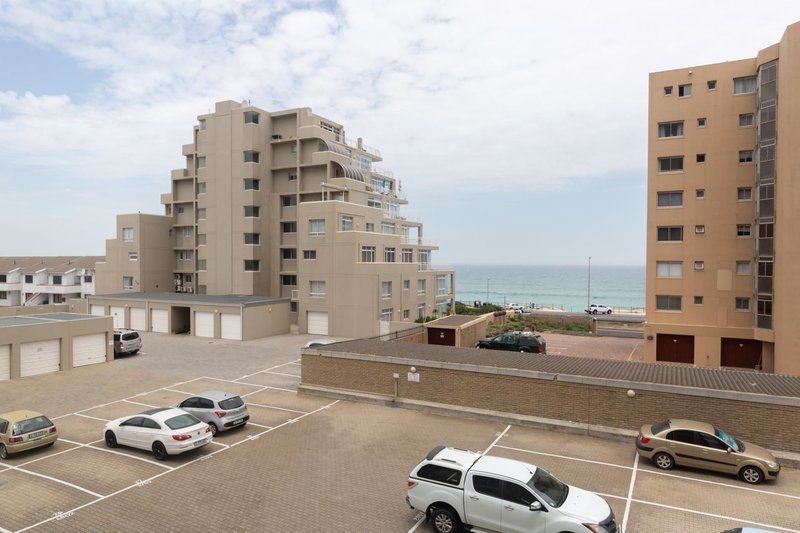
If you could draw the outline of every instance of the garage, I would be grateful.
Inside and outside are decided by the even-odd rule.
[[[125,328],[125,308],[112,306],[110,309],[110,314],[113,318],[113,325],[115,329]]]
[[[662,334],[657,334],[656,349],[656,360],[662,362],[670,362],[694,364],[694,336],[670,334]]]
[[[91,315],[96,316],[105,316],[105,306],[101,305],[91,305],[90,307],[90,311]]]
[[[169,311],[164,309],[151,309],[151,329],[153,332],[164,333],[168,333],[169,323],[168,317],[169,315]]]
[[[130,308],[130,328],[134,330],[142,331],[146,331],[146,312],[144,308]]]
[[[73,338],[72,350],[73,360],[73,367],[83,366],[105,362],[106,360],[106,333],[95,333],[97,334],[80,335]]]
[[[24,377],[56,372],[60,370],[60,355],[61,351],[59,338],[41,341],[22,343],[20,346],[20,376]]]
[[[328,335],[328,312],[308,311],[307,314],[307,334]]]
[[[761,367],[762,341],[750,339],[721,338],[721,366],[726,367],[730,367],[754,369]]]
[[[223,339],[238,340],[242,340],[242,329],[241,314],[221,314],[221,336]]]
[[[0,381],[9,380],[10,378],[10,345],[2,345],[0,348]]]
[[[195,329],[194,334],[199,337],[205,337],[214,338],[214,313],[197,311],[195,314]]]

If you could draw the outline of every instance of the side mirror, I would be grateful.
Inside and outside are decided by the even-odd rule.
[[[730,447],[729,446],[726,450],[727,453],[732,453],[733,451],[734,450]]]
[[[531,503],[530,508],[531,511],[540,511],[543,509],[542,505],[539,501],[535,501]]]

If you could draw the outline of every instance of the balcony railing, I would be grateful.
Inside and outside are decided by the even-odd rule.
[[[402,244],[425,246],[437,247],[438,245],[437,241],[410,236],[401,236]]]
[[[299,301],[299,290],[295,289],[292,289],[290,295],[290,300],[293,301]]]
[[[419,271],[454,271],[454,267],[445,265],[434,265],[430,263],[421,262],[418,263]]]

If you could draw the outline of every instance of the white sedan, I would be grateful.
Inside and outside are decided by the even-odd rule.
[[[613,309],[604,305],[595,304],[591,304],[589,307],[585,308],[586,313],[591,314],[611,314]]]
[[[163,460],[169,455],[176,455],[192,449],[201,447],[211,442],[212,434],[209,425],[183,410],[176,408],[156,408],[136,415],[123,417],[109,422],[105,425],[104,436],[106,445],[112,449],[120,445],[151,451],[156,459]]]

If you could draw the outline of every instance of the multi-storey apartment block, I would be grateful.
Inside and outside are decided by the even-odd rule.
[[[106,263],[98,266],[98,294],[132,291],[172,291],[214,295],[252,295],[291,298],[291,317],[303,332],[349,337],[378,335],[423,316],[447,315],[453,304],[454,274],[434,267],[431,255],[437,246],[423,237],[422,223],[400,212],[406,201],[393,174],[374,165],[382,160],[379,152],[347,136],[342,125],[303,108],[269,112],[242,102],[217,102],[214,113],[199,116],[192,142],[182,147],[187,166],[171,173],[171,192],[161,195],[165,215],[120,215],[116,238],[108,241]]]
[[[755,58],[654,73],[650,75],[649,94],[647,300],[646,353],[649,361],[674,361],[706,366],[755,368],[782,373],[800,374],[800,341],[794,321],[800,311],[800,184],[798,177],[800,123],[800,22],[788,27],[779,43],[760,51]]]
[[[66,298],[81,298],[95,293],[95,263],[104,258],[93,256],[69,257],[0,257],[0,307],[40,305],[66,302]]]

